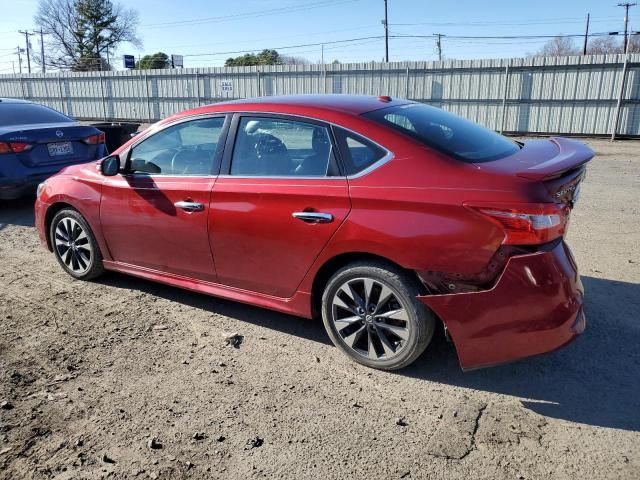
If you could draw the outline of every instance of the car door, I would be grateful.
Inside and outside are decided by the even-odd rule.
[[[224,115],[189,119],[169,126],[138,142],[129,150],[124,173],[106,179],[103,186],[100,214],[102,229],[112,258],[118,262],[208,281],[216,282],[216,275],[208,237],[208,219],[211,191],[219,169],[224,143],[224,133],[228,124]]]
[[[221,174],[213,187],[209,221],[210,238],[219,282],[229,286],[284,298],[291,297],[314,261],[347,215],[350,209],[347,180],[340,174],[333,150],[333,140],[329,126],[321,122],[295,117],[261,114],[236,114],[233,120],[227,142]]]

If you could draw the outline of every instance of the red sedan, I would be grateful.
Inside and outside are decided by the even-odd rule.
[[[468,369],[505,362],[557,349],[584,331],[583,290],[573,257],[563,239],[592,151],[579,141],[557,138],[516,142],[442,110],[409,101],[381,97],[328,95],[275,97],[220,103],[183,112],[156,124],[101,161],[67,168],[39,186],[35,220],[42,243],[53,252],[64,270],[77,279],[93,279],[107,269],[305,317],[320,315],[334,344],[353,359],[368,366],[391,370],[409,365],[426,349],[440,321],[455,345],[462,368]]]

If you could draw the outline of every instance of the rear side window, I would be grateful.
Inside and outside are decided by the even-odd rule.
[[[44,106],[36,104],[0,102],[0,126],[24,125],[31,124],[58,123],[69,122],[73,122],[73,120],[59,112]]]
[[[485,128],[477,124],[437,108],[415,103],[399,106],[386,108],[365,113],[365,117],[390,127],[407,135],[441,152],[463,161],[471,163],[485,162],[500,159],[516,153],[520,148],[517,143],[491,130]]]
[[[360,136],[336,127],[334,131],[342,156],[343,164],[347,175],[353,175],[361,172],[372,165],[385,156],[387,152],[370,141]]]
[[[284,176],[323,177],[329,175],[332,156],[332,146],[328,129],[324,126],[310,123],[276,118],[256,117],[242,117],[239,123],[231,164],[231,174],[243,176]]]

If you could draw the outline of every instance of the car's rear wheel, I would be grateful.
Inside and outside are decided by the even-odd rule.
[[[90,227],[80,213],[72,209],[63,209],[54,216],[50,228],[50,241],[56,258],[65,271],[76,279],[89,280],[101,275],[104,271],[101,252]]]
[[[332,276],[325,288],[322,300],[322,314],[325,327],[334,344],[354,360],[370,367],[387,370],[394,370],[407,366],[418,358],[424,351],[430,342],[435,329],[436,319],[429,309],[415,298],[420,294],[418,286],[412,278],[401,270],[382,263],[363,263],[359,262],[347,265]]]

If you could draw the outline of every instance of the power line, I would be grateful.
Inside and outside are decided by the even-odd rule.
[[[270,47],[270,49],[279,50],[316,46],[343,43],[353,42],[362,40],[377,39],[381,39],[385,37],[381,35],[371,36],[340,40],[320,42],[302,44],[274,47]],[[255,48],[251,49],[209,53],[191,54],[182,55],[185,57],[190,57],[209,56],[220,55],[237,54],[263,50],[263,48]]]
[[[173,26],[183,26],[210,23],[218,23],[237,20],[290,13],[331,6],[355,2],[361,0],[324,0],[322,1],[295,6],[280,7],[269,9],[243,13],[221,16],[194,19],[178,20],[174,21],[142,25],[142,27],[151,28]]]

